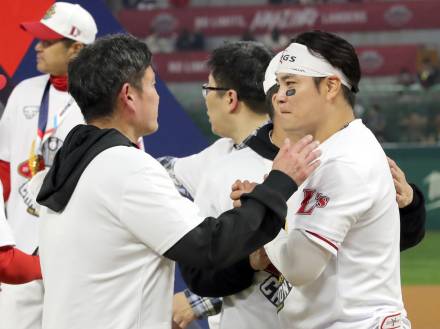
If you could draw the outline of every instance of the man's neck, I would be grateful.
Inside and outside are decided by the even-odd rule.
[[[341,130],[347,126],[351,122],[355,119],[353,111],[346,111],[332,120],[328,120],[327,124],[326,124],[315,132],[313,135],[315,140],[317,140],[322,143],[333,135]]]
[[[233,139],[236,144],[240,144],[252,133],[257,129],[265,124],[269,119],[268,115],[264,114],[258,114],[252,113],[252,114],[244,116],[237,120],[235,124],[235,130],[229,137]]]
[[[101,129],[115,129],[128,138],[131,142],[135,144],[139,141],[140,135],[136,133],[135,129],[131,126],[125,123],[117,117],[110,118],[102,118],[94,120],[90,120],[87,124],[92,125]]]
[[[273,123],[273,131],[272,129],[270,138],[272,143],[273,144],[279,148],[282,146],[284,141],[287,136],[287,135],[280,125],[276,118],[274,118]],[[292,140],[292,137],[291,142],[295,144],[296,140]]]

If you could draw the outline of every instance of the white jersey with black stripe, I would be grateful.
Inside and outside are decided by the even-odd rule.
[[[321,145],[322,154],[320,166],[300,187],[288,202],[288,231],[301,230],[312,240],[333,254],[323,273],[313,282],[303,286],[293,287],[285,281],[279,290],[280,306],[278,311],[283,328],[309,329],[314,328],[339,329],[358,328],[373,329],[410,328],[402,301],[400,279],[400,254],[399,247],[400,227],[399,214],[393,182],[384,152],[372,133],[360,120],[355,120],[347,127],[332,136]]]

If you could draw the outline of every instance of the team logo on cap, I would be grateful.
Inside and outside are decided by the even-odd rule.
[[[69,35],[71,35],[72,37],[76,37],[80,35],[81,33],[81,32],[77,27],[73,26],[72,27],[69,33]]]
[[[284,61],[293,62],[291,63],[295,62],[296,58],[296,56],[295,55],[283,54],[280,60],[280,64],[281,63]]]
[[[45,20],[46,20],[52,17],[55,13],[55,5],[54,5],[50,7],[45,14],[43,18]]]

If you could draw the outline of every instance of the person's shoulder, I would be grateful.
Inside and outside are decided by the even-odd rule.
[[[208,169],[207,176],[211,177],[211,180],[217,180],[220,185],[222,181],[226,182],[226,178],[241,179],[261,180],[265,174],[269,172],[271,167],[272,161],[266,159],[255,152],[251,148],[248,147],[235,151],[222,157],[217,165]]]
[[[24,90],[29,93],[29,92],[33,90],[28,88],[44,88],[49,78],[49,75],[40,75],[38,76],[32,77],[21,81],[14,89],[17,90]]]
[[[251,160],[253,163],[258,162],[265,163],[266,159],[249,147],[245,147],[230,153],[226,155],[222,158],[222,161],[226,162],[235,163],[241,163],[248,164]]]
[[[363,123],[360,119],[356,119],[322,143],[321,148],[322,151],[321,162],[331,161],[344,162],[364,163],[364,166],[371,162],[366,160],[382,152],[382,148],[374,136],[374,135]]]
[[[229,153],[234,147],[234,141],[230,138],[220,138],[213,143],[205,149],[213,152],[224,153]]]
[[[167,176],[166,171],[160,163],[148,153],[135,147],[120,146],[116,146],[111,148],[107,150],[107,154],[105,156],[104,162],[113,162],[113,168],[119,172],[124,172],[128,174],[140,171],[159,173],[165,173]]]
[[[141,163],[147,164],[148,163],[156,163],[157,161],[151,156],[147,153],[135,147],[121,146],[110,147],[107,151],[109,157],[110,155],[115,161],[122,162],[128,167]]]
[[[221,158],[230,153],[234,150],[234,143],[232,139],[226,138],[221,138],[209,146],[198,153],[181,158],[176,159],[175,169],[179,171],[194,170],[194,169],[199,170],[203,167],[205,169],[214,163],[217,163]]]

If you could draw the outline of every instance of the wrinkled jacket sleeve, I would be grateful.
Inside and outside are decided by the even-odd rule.
[[[425,202],[423,193],[420,190],[415,184],[409,184],[413,187],[414,195],[412,203],[406,207],[400,209],[401,233],[400,246],[400,250],[403,251],[410,248],[415,246],[421,242],[425,235],[426,215]]]

